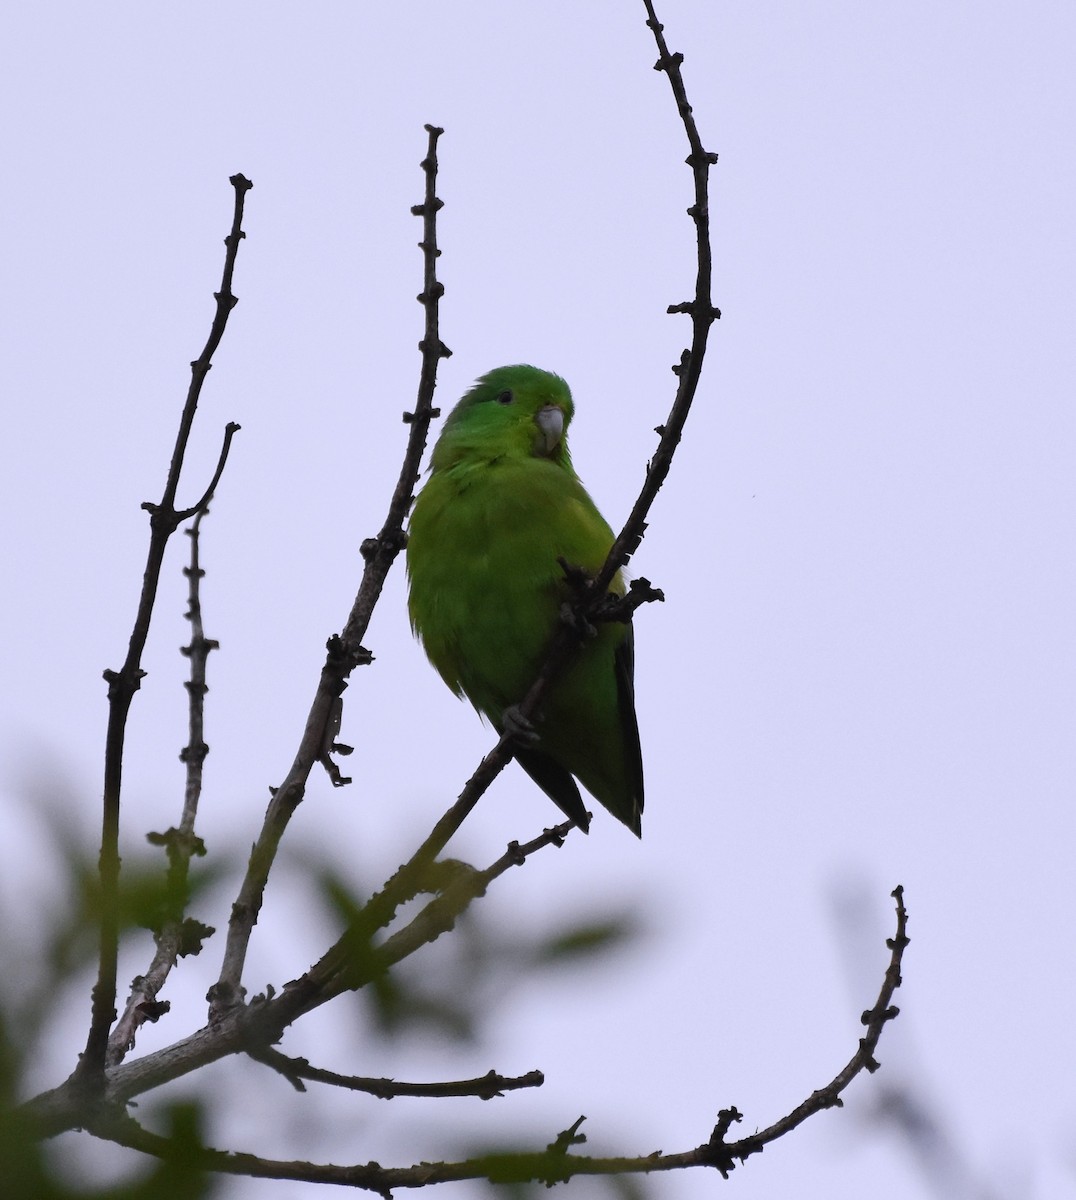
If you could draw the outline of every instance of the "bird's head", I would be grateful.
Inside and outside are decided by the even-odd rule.
[[[574,411],[571,393],[565,381],[556,375],[529,365],[512,365],[498,368],[481,377],[456,405],[447,419],[433,454],[433,468],[438,471],[461,461],[480,459],[488,461],[507,456],[530,456],[544,458],[566,466],[570,464],[566,440],[566,432]]]

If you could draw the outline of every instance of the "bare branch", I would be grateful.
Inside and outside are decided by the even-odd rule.
[[[640,543],[645,531],[647,514],[668,473],[694,398],[703,365],[710,327],[721,314],[712,302],[712,256],[709,219],[709,170],[717,162],[717,155],[704,149],[692,112],[681,71],[683,54],[670,54],[651,0],[643,0],[648,15],[647,24],[654,35],[660,55],[654,68],[667,74],[691,150],[686,160],[692,171],[694,186],[694,204],[687,210],[696,227],[697,267],[695,294],[692,301],[670,306],[668,311],[690,314],[692,322],[692,342],[673,369],[679,380],[676,396],[664,425],[658,427],[660,439],[638,498],[602,569],[593,581],[591,593],[595,603],[604,595],[617,571],[626,564]]]
[[[286,1078],[299,1091],[305,1091],[304,1080],[319,1082],[353,1091],[359,1091],[383,1099],[392,1099],[399,1096],[434,1098],[475,1096],[486,1100],[501,1097],[508,1091],[540,1087],[545,1082],[542,1071],[533,1070],[521,1076],[503,1076],[491,1070],[485,1075],[472,1079],[434,1083],[413,1083],[384,1078],[349,1076],[314,1067],[306,1059],[289,1057],[271,1047],[260,1050],[249,1052],[250,1057],[271,1067]]]
[[[238,247],[245,234],[241,228],[246,193],[254,185],[238,173],[230,179],[235,195],[232,229],[225,240],[226,252],[221,288],[215,295],[216,311],[209,336],[200,357],[191,364],[192,374],[161,502],[143,505],[150,513],[151,532],[142,589],[126,658],[119,671],[106,670],[104,676],[108,684],[109,715],[106,735],[100,868],[102,907],[98,976],[93,990],[91,1022],[86,1045],[75,1074],[89,1089],[102,1087],[111,1024],[115,1019],[118,942],[119,833],[121,780],[127,716],[134,696],[145,673],[139,665],[148,635],[166,546],[182,517],[173,507],[190,433],[205,378],[236,301],[231,288]],[[219,480],[234,427],[226,435],[224,452],[213,481]]]
[[[861,1022],[868,1029],[852,1058],[833,1079],[790,1113],[762,1131],[733,1143],[724,1144],[723,1138],[730,1122],[741,1118],[735,1109],[725,1111],[729,1118],[724,1127],[719,1123],[708,1145],[714,1156],[714,1164],[725,1174],[733,1169],[733,1159],[743,1162],[750,1154],[758,1152],[823,1109],[842,1106],[842,1094],[855,1077],[865,1070],[870,1074],[880,1068],[874,1054],[885,1024],[899,1015],[899,1009],[892,1005],[892,999],[901,982],[901,967],[904,951],[909,942],[907,931],[908,916],[903,901],[903,887],[898,885],[891,894],[896,903],[896,934],[887,941],[891,956],[875,1006],[861,1014]]]
[[[890,1002],[899,983],[903,952],[907,944],[907,915],[900,886],[894,892],[897,912],[896,935],[886,941],[892,954],[876,1004],[862,1016],[868,1031],[848,1064],[833,1079],[786,1116],[759,1133],[731,1143],[725,1140],[730,1127],[743,1118],[735,1107],[722,1110],[709,1141],[690,1150],[668,1154],[660,1152],[637,1156],[595,1157],[572,1154],[570,1149],[587,1141],[580,1131],[582,1116],[543,1150],[526,1153],[491,1154],[457,1162],[421,1162],[408,1167],[385,1168],[374,1162],[346,1165],[271,1160],[254,1155],[176,1145],[169,1139],[149,1132],[127,1117],[106,1116],[86,1122],[93,1134],[165,1160],[180,1159],[186,1166],[230,1174],[346,1185],[388,1196],[396,1188],[416,1188],[441,1183],[480,1179],[495,1183],[541,1182],[549,1186],[581,1175],[600,1176],[662,1172],[700,1167],[714,1168],[726,1177],[735,1167],[818,1112],[841,1104],[841,1094],[858,1074],[878,1068],[873,1055],[885,1024],[898,1014]]]
[[[149,834],[150,842],[165,846],[168,858],[167,896],[170,909],[155,936],[156,951],[147,973],[135,979],[123,1014],[109,1037],[108,1065],[117,1065],[134,1045],[137,1028],[147,1020],[156,1021],[170,1006],[156,1000],[179,956],[200,950],[201,939],[214,931],[208,927],[184,920],[191,857],[205,854],[204,843],[193,833],[202,789],[202,768],[209,748],[204,739],[204,697],[207,690],[206,669],[209,653],[220,645],[204,635],[199,585],[206,572],[200,567],[199,540],[201,521],[208,512],[210,493],[203,497],[201,508],[187,533],[190,539],[190,564],[183,570],[188,579],[188,619],[191,624],[191,642],[180,651],[190,660],[190,678],[188,682],[189,740],[179,756],[186,766],[184,802],[179,826],[160,834]],[[231,435],[238,427],[230,423],[217,473],[219,479]]]
[[[403,525],[417,479],[430,421],[438,412],[432,405],[438,363],[451,353],[439,338],[438,304],[443,288],[436,276],[436,215],[443,202],[436,196],[437,142],[444,130],[427,124],[428,150],[421,165],[425,176],[425,199],[411,211],[423,217],[424,289],[418,298],[425,310],[425,331],[420,346],[422,356],[416,410],[403,416],[411,428],[400,473],[381,532],[361,545],[366,567],[343,633],[329,638],[327,656],[296,756],[284,781],[274,791],[232,913],[220,977],[210,992],[211,1012],[217,1020],[230,1006],[243,1002],[241,979],[249,940],[261,908],[266,883],[281,839],[294,811],[302,801],[313,764],[326,761],[334,739],[334,714],[353,668],[373,660],[361,642],[391,566],[405,542]],[[333,782],[339,785],[344,779],[336,772]]]
[[[358,645],[365,633],[385,577],[396,556],[407,542],[402,526],[412,502],[424,452],[431,420],[440,415],[440,410],[433,407],[437,368],[441,359],[451,356],[451,351],[439,338],[439,302],[445,290],[437,277],[436,264],[441,252],[437,245],[437,215],[444,202],[435,194],[438,168],[437,145],[443,129],[427,124],[428,144],[427,154],[421,164],[426,184],[423,203],[412,207],[411,213],[423,219],[423,235],[419,247],[423,251],[424,269],[423,291],[417,297],[425,312],[425,334],[419,343],[421,368],[415,412],[404,412],[402,420],[412,428],[404,459],[385,523],[376,537],[363,542],[362,552],[367,565],[360,588],[344,629],[343,638],[346,645]]]
[[[183,521],[207,511],[209,503],[219,482],[226,464],[234,434],[241,430],[241,426],[234,422],[229,422],[226,426],[221,450],[213,477],[200,500],[193,506],[175,514],[177,525]]]

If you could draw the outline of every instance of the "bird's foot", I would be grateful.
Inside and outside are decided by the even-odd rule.
[[[575,607],[572,603],[566,601],[561,606],[559,614],[560,621],[569,628],[582,640],[595,637],[597,633],[596,627],[581,613]]]
[[[579,611],[587,599],[587,591],[593,580],[593,576],[578,566],[569,562],[562,556],[558,556],[557,561],[563,572],[565,580],[575,597],[575,601],[566,601],[561,606],[559,614],[560,621],[574,632],[580,640],[585,640],[596,636],[597,630],[593,623]]]
[[[558,556],[557,563],[562,569],[566,581],[576,593],[581,595],[594,577],[577,565],[571,563],[562,556]]]
[[[501,721],[504,735],[523,745],[535,745],[541,740],[533,722],[521,712],[518,705],[512,705],[504,710]]]

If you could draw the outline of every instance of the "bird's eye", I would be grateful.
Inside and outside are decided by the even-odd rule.
[[[497,394],[495,398],[497,403],[504,405],[512,404],[514,397],[511,390],[504,390]]]

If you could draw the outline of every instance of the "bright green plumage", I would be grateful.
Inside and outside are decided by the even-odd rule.
[[[501,731],[505,709],[520,702],[536,676],[571,589],[558,557],[592,575],[602,567],[614,536],[574,472],[564,436],[574,410],[569,388],[559,377],[530,366],[508,366],[483,375],[450,414],[433,452],[431,476],[416,500],[410,521],[407,552],[410,620],[432,663],[455,694],[464,695]],[[516,749],[516,759],[566,814],[586,829],[586,812],[573,775],[620,821],[639,835],[643,796],[642,764],[634,708],[631,626],[602,622],[549,690],[534,723],[539,741]],[[622,593],[624,584],[618,575],[613,588]]]

